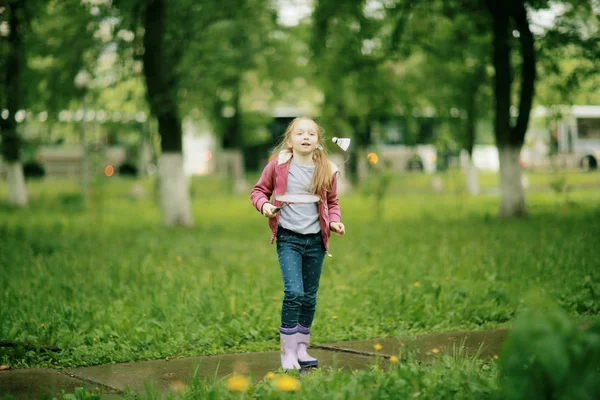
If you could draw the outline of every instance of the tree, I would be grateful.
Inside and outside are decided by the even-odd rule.
[[[525,2],[516,0],[498,2],[489,0],[487,4],[493,20],[493,60],[495,72],[494,81],[495,105],[495,117],[494,126],[496,142],[499,150],[500,162],[500,179],[501,201],[499,213],[501,217],[522,217],[527,216],[527,211],[524,191],[521,180],[522,174],[520,163],[520,154],[529,121],[529,117],[533,100],[535,79],[536,75],[534,39],[529,24]],[[511,26],[515,27],[519,41],[519,46],[522,62],[518,114],[516,122],[512,123],[511,118],[511,92],[513,81],[513,77],[511,61],[511,46],[510,39],[512,35]]]
[[[572,1],[553,4],[553,10],[557,14],[549,27],[537,27],[536,37],[540,82],[536,91],[536,103],[543,105],[594,104],[600,103],[600,76],[598,72],[597,62],[600,57],[600,3],[596,1]]]
[[[88,54],[90,59],[95,59],[93,33],[97,23],[89,5],[85,5],[81,0],[22,1],[11,0],[0,3],[0,22],[5,21],[8,28],[6,34],[0,31],[0,68],[2,79],[2,90],[0,90],[0,110],[5,110],[6,118],[0,118],[0,133],[2,137],[2,152],[7,168],[7,176],[9,185],[8,196],[9,203],[23,206],[27,205],[27,193],[22,171],[21,160],[22,143],[19,136],[19,121],[23,121],[26,115],[32,112],[47,112],[48,121],[55,119],[58,111],[66,107],[78,95],[73,80],[77,73],[84,64]]]
[[[21,77],[24,69],[24,49],[23,45],[25,33],[30,17],[25,7],[25,3],[17,0],[7,2],[0,12],[2,17],[8,19],[8,28],[7,49],[3,49],[2,53],[6,55],[6,63],[3,67],[2,90],[5,94],[1,96],[0,110],[6,109],[9,114],[0,116],[0,132],[2,140],[2,154],[6,168],[8,187],[8,202],[13,205],[25,207],[28,203],[28,197],[24,179],[22,165],[20,160],[21,144],[17,129],[17,115],[23,104],[23,98]]]
[[[487,70],[489,65],[488,54],[491,38],[489,30],[489,16],[484,13],[463,13],[462,4],[452,1],[445,0],[417,4],[412,6],[410,24],[402,29],[410,34],[402,43],[392,43],[393,55],[410,43],[413,54],[422,56],[417,67],[410,77],[419,83],[420,92],[437,111],[438,120],[445,130],[450,132],[451,140],[467,151],[469,158],[469,164],[466,169],[467,189],[473,194],[478,192],[477,173],[471,159],[474,145],[476,141],[476,127],[479,120],[488,118],[491,96],[488,92],[489,78]]]
[[[229,0],[224,4],[186,0],[169,1],[163,0],[115,0],[114,4],[120,26],[125,27],[137,36],[130,45],[140,48],[148,101],[152,115],[157,119],[162,151],[158,164],[161,205],[165,225],[193,225],[187,183],[183,171],[181,116],[193,109],[191,100],[200,98],[197,103],[205,115],[215,115],[215,111],[206,112],[208,104],[221,116],[223,102],[214,94],[218,90],[229,90],[237,112],[224,137],[229,146],[238,146],[240,138],[240,100],[243,75],[254,63],[256,42],[262,39],[258,29],[262,22],[254,19],[268,3],[264,1]],[[221,67],[214,75],[202,75],[206,71]],[[206,48],[211,48],[215,53],[205,53]],[[210,63],[215,58],[222,62]],[[212,93],[206,92],[206,88],[213,89]],[[223,122],[214,117],[213,122]]]
[[[135,53],[141,55],[147,99],[151,113],[158,123],[158,130],[161,140],[161,154],[158,161],[158,173],[161,211],[165,225],[179,225],[190,226],[194,224],[192,214],[187,180],[184,174],[183,166],[181,118],[177,94],[178,86],[178,78],[177,69],[186,44],[184,35],[186,27],[182,19],[185,15],[183,8],[187,6],[191,9],[196,6],[187,1],[169,2],[162,0],[122,0],[113,2],[121,26],[127,28],[136,38],[130,44],[140,50]]]
[[[222,148],[229,150],[242,148],[244,144],[243,137],[243,95],[250,91],[247,75],[258,70],[261,65],[270,64],[274,56],[268,50],[273,47],[277,39],[273,33],[276,29],[276,15],[269,1],[259,0],[251,1],[229,0],[230,11],[226,14],[215,15],[215,19],[204,27],[200,33],[196,33],[183,57],[181,68],[188,72],[182,75],[182,84],[186,89],[188,102],[200,107],[221,140]]]

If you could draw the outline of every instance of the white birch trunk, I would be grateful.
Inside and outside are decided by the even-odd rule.
[[[511,147],[499,148],[500,166],[500,187],[501,201],[499,213],[501,217],[520,217],[527,216],[527,211],[522,178],[522,172],[520,164],[520,149]]]
[[[8,189],[8,203],[15,206],[24,207],[28,205],[28,195],[21,162],[5,162],[4,165],[6,170]]]
[[[191,205],[188,187],[189,183],[184,173],[183,162],[183,155],[178,153],[167,153],[161,155],[158,162],[158,166],[160,198],[161,211],[165,225],[170,226],[176,225],[193,226],[194,223],[191,211]]]
[[[465,168],[465,175],[467,192],[471,195],[475,195],[479,194],[480,190],[479,182],[478,177],[478,171],[476,167],[473,163],[473,161],[470,156],[468,162]]]

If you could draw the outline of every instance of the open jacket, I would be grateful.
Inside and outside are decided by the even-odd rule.
[[[282,151],[279,155],[269,162],[263,171],[258,181],[251,191],[250,196],[252,203],[257,210],[262,213],[262,208],[264,204],[270,201],[271,196],[273,196],[272,204],[278,208],[283,204],[273,198],[276,196],[282,195],[286,193],[288,178],[288,173],[292,156],[291,151]],[[321,200],[318,204],[318,210],[320,218],[321,233],[325,250],[328,251],[329,247],[328,245],[330,234],[330,222],[341,222],[341,213],[337,196],[337,181],[339,174],[338,168],[335,164],[331,163],[332,173],[332,189],[328,192],[324,190],[320,195]],[[275,218],[269,218],[268,222],[272,232],[271,243],[273,243],[277,233],[279,218],[279,213],[277,213]]]

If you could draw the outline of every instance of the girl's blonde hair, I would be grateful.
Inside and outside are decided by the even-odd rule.
[[[332,169],[329,161],[326,156],[325,143],[322,128],[312,119],[308,117],[296,117],[288,126],[280,142],[271,154],[276,156],[283,151],[287,151],[292,152],[291,140],[291,136],[297,123],[302,120],[307,120],[315,123],[318,140],[318,145],[313,154],[313,159],[315,163],[315,169],[311,183],[311,187],[314,195],[321,196],[323,190],[328,192],[332,190]]]

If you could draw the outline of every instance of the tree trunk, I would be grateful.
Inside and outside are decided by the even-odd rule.
[[[525,197],[525,193],[522,182],[522,173],[519,161],[521,147],[513,147],[507,146],[499,148],[500,168],[500,179],[501,201],[499,215],[502,217],[523,217],[527,216],[527,211]]]
[[[183,168],[183,158],[182,154],[170,153],[163,153],[160,157],[158,163],[158,169],[160,188],[160,201],[164,224],[170,226],[176,225],[191,226],[194,224],[191,208],[189,193],[188,189],[189,185],[188,178],[185,176]]]
[[[477,99],[479,91],[485,75],[485,63],[481,62],[476,65],[473,74],[473,78],[468,87],[466,108],[467,114],[466,127],[465,148],[468,155],[468,162],[466,166],[465,173],[466,184],[467,192],[471,195],[475,195],[479,194],[480,190],[478,178],[478,172],[473,162],[473,149],[475,144],[476,138],[477,106]]]
[[[519,5],[513,10],[513,17],[519,32],[519,40],[522,58],[522,73],[521,88],[518,119],[512,133],[515,138],[515,142],[518,142],[522,146],[528,126],[530,113],[532,105],[534,93],[536,74],[536,68],[534,39],[529,27],[529,22],[527,18],[527,12],[524,3],[519,1]]]
[[[233,101],[234,115],[224,120],[224,129],[222,143],[222,148],[228,150],[237,149],[241,150],[242,145],[241,136],[242,123],[241,108],[241,77],[238,76],[234,84],[232,85],[233,89]],[[218,111],[222,113],[222,109]]]
[[[17,161],[18,162],[5,162],[5,166],[7,178],[8,190],[8,203],[15,206],[25,207],[28,203],[28,196],[23,173],[23,168],[21,162]]]
[[[478,175],[478,171],[476,167],[473,162],[472,155],[469,154],[468,162],[466,166],[465,175],[467,192],[471,195],[476,195],[480,193],[479,179]]]
[[[2,141],[2,155],[7,171],[8,193],[8,203],[17,206],[24,206],[28,205],[28,199],[22,167],[20,160],[21,143],[17,130],[17,122],[15,118],[16,113],[21,107],[21,74],[23,66],[23,30],[25,26],[25,13],[22,2],[17,1],[10,4],[9,29],[10,30],[8,39],[9,45],[5,75],[2,82],[7,104],[4,106],[8,109],[9,115],[5,120],[0,117],[0,133]]]
[[[523,217],[528,215],[527,211],[520,164],[520,153],[527,128],[534,90],[535,74],[535,55],[533,37],[529,29],[524,1],[516,1],[510,4],[488,0],[488,6],[493,17],[495,83],[494,81],[495,99],[495,135],[500,157],[500,177],[501,199],[499,214],[503,217]],[[512,80],[510,58],[510,17],[512,17],[520,34],[519,38],[522,57],[522,78],[518,120],[513,128],[510,124],[510,105]]]
[[[161,210],[163,214],[163,220],[166,225],[179,225],[192,226],[193,222],[188,186],[188,181],[184,175],[182,145],[182,129],[177,107],[175,71],[177,67],[166,62],[166,53],[164,47],[164,42],[166,19],[166,0],[150,0],[146,8],[144,24],[145,28],[143,64],[148,98],[152,114],[157,118],[160,137],[162,154],[159,160],[159,183]]]

